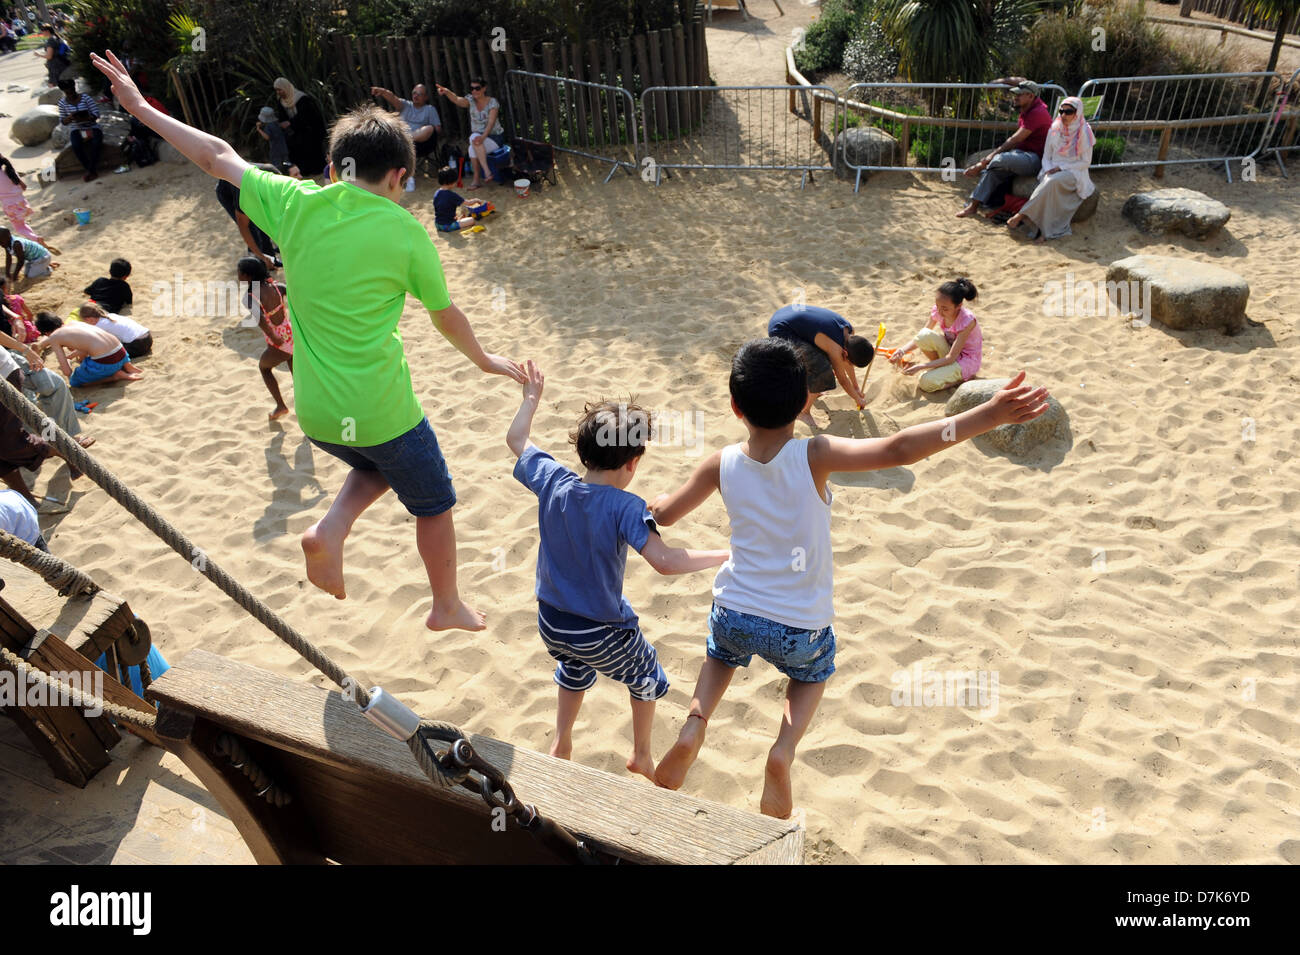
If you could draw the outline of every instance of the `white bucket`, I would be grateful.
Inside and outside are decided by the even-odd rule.
[[[519,198],[526,198],[529,196],[531,183],[529,179],[518,179],[514,181],[514,186],[516,194]]]

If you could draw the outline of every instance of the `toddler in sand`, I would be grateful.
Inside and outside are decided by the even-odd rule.
[[[793,426],[807,398],[806,373],[794,348],[785,340],[770,338],[745,344],[733,359],[730,379],[731,407],[748,432],[748,439],[709,456],[678,491],[657,498],[649,509],[660,526],[670,526],[719,490],[731,524],[731,557],[716,574],[705,659],[680,737],[656,768],[654,781],[665,788],[680,788],[704,741],[706,725],[738,667],[747,666],[755,653],[789,677],[784,716],[767,760],[760,811],[784,819],[794,810],[790,771],[797,745],[810,724],[835,666],[836,637],[832,627],[834,586],[830,528],[831,494],[826,480],[832,472],[866,471],[908,465],[1005,423],[1031,420],[1046,410],[1046,391],[1023,384],[1023,371],[984,405],[950,418],[914,426],[886,438],[851,439],[825,435],[795,440]]]
[[[968,278],[959,278],[939,286],[927,325],[910,341],[891,355],[889,361],[908,375],[921,374],[917,387],[926,392],[939,391],[975,377],[982,362],[982,334],[974,314],[962,304],[977,298],[977,290]],[[902,357],[918,347],[930,361],[902,366]]]
[[[652,779],[651,735],[656,702],[670,686],[654,649],[640,631],[637,616],[622,593],[628,544],[662,575],[681,574],[717,566],[728,558],[725,550],[699,551],[668,547],[659,536],[643,499],[625,490],[633,479],[650,434],[650,415],[634,404],[589,403],[570,438],[586,471],[581,478],[529,441],[529,434],[545,378],[530,359],[520,408],[507,433],[507,444],[517,459],[513,476],[538,496],[539,548],[536,576],[539,633],[550,655],[558,661],[553,678],[558,687],[556,734],[549,754],[563,759],[571,758],[573,726],[587,690],[595,684],[598,672],[629,687],[633,722],[633,752],[626,769]]]
[[[436,328],[484,373],[526,380],[518,364],[482,350],[464,314],[451,301],[438,255],[426,228],[398,204],[406,175],[415,166],[415,149],[405,123],[372,105],[342,115],[330,131],[330,185],[280,176],[249,165],[230,144],[165,115],[146,102],[122,63],[109,51],[106,59],[92,53],[91,62],[109,79],[119,104],[205,171],[239,189],[239,207],[281,248],[287,284],[294,291],[287,305],[294,341],[295,405],[299,424],[313,444],[351,467],[342,488],[324,517],[302,535],[307,577],[317,588],[344,599],[343,553],[345,542],[358,517],[391,489],[414,518],[416,541],[432,591],[433,607],[426,619],[428,629],[485,629],[484,615],[462,602],[457,589],[455,534],[452,513],[457,498],[437,439],[417,400],[398,327],[408,293],[426,306]],[[348,181],[338,180],[341,169],[348,170]]]

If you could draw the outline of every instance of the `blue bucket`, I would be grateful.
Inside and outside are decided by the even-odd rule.
[[[91,211],[86,209],[74,209],[73,211],[79,226],[84,226],[89,224],[91,220]]]

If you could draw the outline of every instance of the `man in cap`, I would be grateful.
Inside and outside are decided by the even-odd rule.
[[[1007,77],[994,82],[1010,86],[1010,93],[1019,112],[1018,129],[986,158],[964,170],[965,176],[980,177],[967,206],[956,216],[961,218],[973,216],[983,206],[996,209],[1001,206],[1016,176],[1036,176],[1040,169],[1043,150],[1052,119],[1048,107],[1040,97],[1038,85],[1022,77]]]

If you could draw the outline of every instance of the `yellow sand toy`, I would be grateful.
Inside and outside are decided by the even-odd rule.
[[[886,333],[886,324],[880,323],[878,329],[878,334],[872,359],[866,367],[862,384],[864,389],[875,359],[876,355],[880,350],[880,345]],[[866,405],[858,404],[858,410],[864,410]]]

